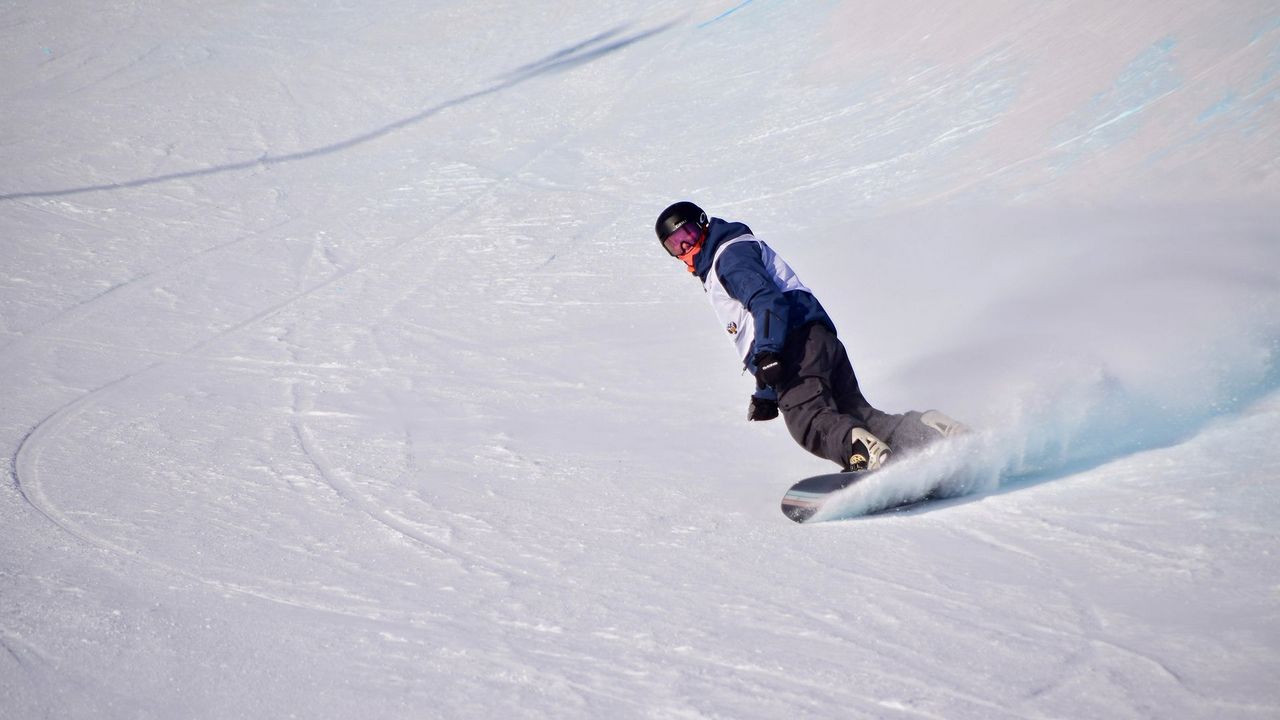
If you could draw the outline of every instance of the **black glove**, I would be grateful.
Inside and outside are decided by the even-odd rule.
[[[779,412],[777,402],[773,399],[755,396],[753,394],[748,411],[748,421],[766,421],[774,419],[778,416]]]
[[[753,360],[757,367],[756,378],[765,385],[776,388],[783,378],[784,370],[782,358],[779,354],[767,351],[758,353]]]

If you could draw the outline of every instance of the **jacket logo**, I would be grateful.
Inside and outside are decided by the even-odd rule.
[[[736,322],[730,321],[726,327],[727,332],[731,335],[736,335],[738,331],[738,326]]]

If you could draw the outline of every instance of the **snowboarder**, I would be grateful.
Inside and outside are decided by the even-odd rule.
[[[813,293],[802,284],[791,268],[744,224],[710,217],[698,206],[688,201],[673,204],[659,215],[655,228],[660,244],[702,282],[720,322],[738,350],[746,369],[754,375],[757,387],[748,407],[748,421],[772,420],[781,412],[791,436],[804,448],[851,471],[876,470],[889,459],[891,451],[901,452],[919,448],[936,440],[965,431],[965,427],[937,410],[891,414],[875,409],[862,394],[843,343],[837,338],[835,325]]]

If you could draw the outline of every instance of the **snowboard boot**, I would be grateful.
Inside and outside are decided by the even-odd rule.
[[[890,449],[888,445],[864,428],[856,427],[851,431],[851,455],[848,462],[848,470],[856,472],[863,471],[871,471],[879,468],[890,458]]]
[[[970,429],[965,425],[936,410],[930,410],[921,415],[920,420],[923,424],[938,432],[942,436],[948,438],[969,433]]]

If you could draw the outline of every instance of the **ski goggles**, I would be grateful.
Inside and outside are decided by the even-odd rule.
[[[662,240],[662,244],[669,254],[676,258],[686,254],[701,242],[702,228],[695,222],[684,222]]]

